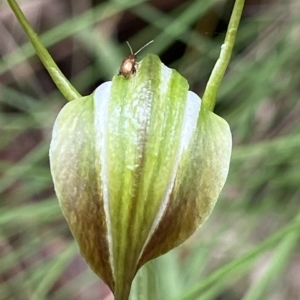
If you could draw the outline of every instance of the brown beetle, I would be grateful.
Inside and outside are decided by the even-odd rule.
[[[120,67],[120,69],[118,75],[122,75],[126,78],[130,76],[131,74],[135,74],[136,72],[137,63],[136,60],[136,55],[143,49],[151,43],[154,41],[152,40],[139,49],[139,50],[134,53],[133,52],[131,47],[128,41],[125,42],[128,44],[131,54],[126,57],[123,61]]]

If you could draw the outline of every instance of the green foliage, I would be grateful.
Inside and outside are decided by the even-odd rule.
[[[298,213],[300,201],[299,107],[299,19],[292,8],[297,2],[292,0],[280,6],[270,5],[264,10],[253,5],[245,9],[245,17],[240,26],[233,58],[217,96],[216,112],[230,123],[235,144],[228,181],[211,216],[201,229],[186,243],[157,261],[161,299],[215,299],[222,294],[225,299],[298,299],[300,292],[295,274],[299,266],[298,234],[300,226]],[[2,45],[14,45],[20,32],[15,25],[0,36],[2,58],[0,62],[1,83],[0,88],[0,196],[0,300],[37,299],[104,299],[109,291],[86,266],[64,220],[54,193],[49,167],[48,154],[52,125],[65,100],[52,86],[51,80],[40,70],[32,48],[28,43],[10,50]],[[108,1],[96,7],[87,7],[76,13],[75,1],[70,1],[74,12],[62,20],[56,19],[54,13],[52,22],[44,33],[39,32],[38,24],[33,25],[45,43],[57,62],[67,55],[69,61],[69,78],[82,95],[87,89],[90,93],[100,78],[108,80],[117,73],[122,59],[129,53],[126,45],[119,47],[110,25],[117,20],[111,19],[105,23],[98,23],[127,9],[149,24],[129,40],[134,50],[154,38],[154,43],[142,52],[139,58],[150,52],[160,55],[178,39],[190,47],[174,65],[188,80],[192,89],[201,96],[224,39],[223,32],[211,40],[204,29],[201,35],[200,21],[211,8],[221,12],[221,7],[215,6],[217,1],[186,1],[166,14],[145,1]],[[66,52],[70,47],[66,39],[72,37],[74,52]],[[37,9],[32,8],[33,19],[38,18]],[[191,31],[190,24],[199,24]],[[25,9],[25,13],[28,17],[31,11]],[[94,61],[88,64],[87,56]]]

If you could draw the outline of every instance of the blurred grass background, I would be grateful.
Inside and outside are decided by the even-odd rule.
[[[300,4],[297,0],[279,1],[247,0],[233,57],[220,90],[215,112],[227,120],[232,129],[234,146],[228,181],[210,218],[186,243],[159,259],[160,271],[158,275],[161,300],[205,299],[214,300],[300,299],[299,209],[300,199],[300,121],[300,103],[299,99],[300,81],[300,20],[299,16]],[[1,0],[0,7],[0,300],[41,299],[57,300],[110,299],[109,291],[89,269],[80,255],[58,205],[49,171],[48,152],[52,126],[59,111],[66,102],[57,90],[32,49],[5,1]],[[178,70],[189,80],[191,89],[201,96],[220,50],[234,1],[199,0],[135,1],[18,0],[22,9],[61,69],[83,95],[90,93],[102,82],[109,80],[117,73],[122,59],[130,53],[125,41],[129,40],[133,49],[137,50],[151,39],[155,42],[138,54],[138,61],[148,52],[158,54],[165,64]]]

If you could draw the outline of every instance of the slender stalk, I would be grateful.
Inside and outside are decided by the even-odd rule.
[[[42,44],[23,13],[18,5],[15,0],[7,0],[10,6],[15,15],[25,32],[39,57],[56,85],[60,91],[68,101],[73,100],[82,96],[80,94],[63,74],[58,67],[47,50]]]
[[[215,105],[217,92],[220,84],[223,78],[231,57],[232,51],[234,46],[236,35],[241,17],[244,5],[244,0],[236,0],[230,20],[224,43],[221,47],[220,55],[217,61],[209,79],[202,100],[205,107],[210,110],[213,111]]]
[[[139,299],[147,300],[151,300],[153,299],[158,300],[160,299],[158,291],[158,284],[157,286],[159,274],[158,261],[155,259],[146,263],[139,271],[136,276],[134,280],[131,288],[129,300],[141,300]]]

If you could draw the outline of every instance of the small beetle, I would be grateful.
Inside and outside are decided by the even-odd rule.
[[[135,74],[136,72],[136,68],[137,64],[136,59],[136,55],[143,49],[151,43],[154,41],[152,40],[146,44],[137,51],[134,54],[131,47],[128,41],[125,42],[128,44],[131,54],[126,57],[123,61],[120,67],[120,69],[118,75],[122,75],[126,78],[130,76],[131,74]]]

